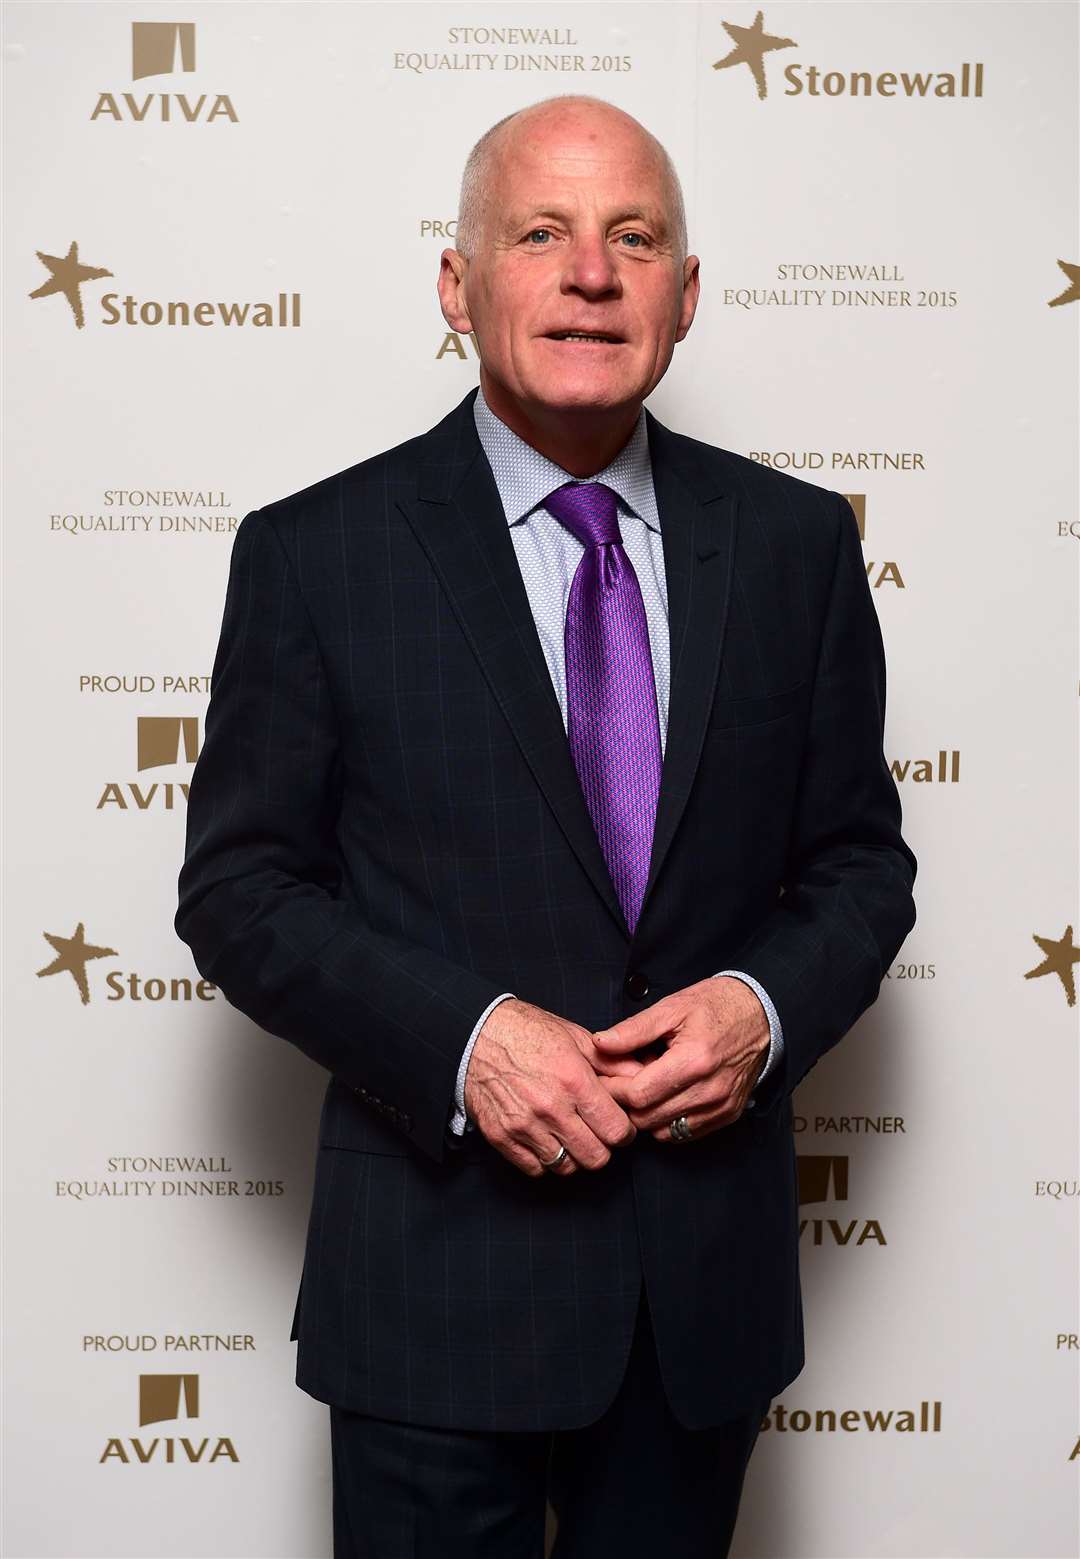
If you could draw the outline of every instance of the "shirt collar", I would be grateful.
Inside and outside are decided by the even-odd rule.
[[[534,511],[555,488],[578,479],[527,443],[492,411],[478,387],[473,412],[477,433],[493,473],[509,526],[516,523]],[[586,480],[605,483],[617,494],[623,506],[657,533],[660,528],[652,480],[645,412],[642,406],[635,428],[625,445],[604,469]]]

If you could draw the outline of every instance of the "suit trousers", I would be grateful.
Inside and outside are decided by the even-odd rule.
[[[334,1559],[544,1559],[546,1503],[549,1499],[559,1525],[549,1559],[656,1559],[657,1554],[674,1553],[681,1559],[726,1559],[733,1533],[747,1464],[770,1401],[766,1396],[756,1412],[701,1430],[686,1430],[671,1413],[661,1380],[644,1284],[626,1371],[614,1401],[594,1423],[568,1430],[493,1432],[426,1427],[330,1407]]]

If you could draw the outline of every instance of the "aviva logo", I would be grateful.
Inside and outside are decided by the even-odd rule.
[[[187,93],[149,92],[141,96],[131,92],[101,91],[89,117],[92,122],[174,122],[180,124],[238,122],[238,116],[230,96],[224,93],[193,92]],[[196,71],[196,24],[192,22],[132,22],[131,47],[133,81],[180,72],[188,75]]]
[[[137,766],[139,770],[165,765],[176,765],[180,760],[181,745],[185,762],[194,764],[199,753],[198,716],[138,716],[137,721]]]
[[[199,756],[199,716],[170,716],[138,716],[136,727],[136,768],[141,776],[145,770],[193,765]],[[184,779],[155,777],[144,781],[130,778],[105,782],[96,802],[96,810],[114,808],[122,812],[144,813],[154,811],[181,809],[187,805],[190,784]]]
[[[176,68],[176,58],[179,53],[181,70],[191,73],[195,68],[195,22],[132,22],[132,76],[135,81],[147,76],[172,73]]]
[[[139,1426],[179,1418],[181,1399],[184,1405],[184,1417],[198,1418],[198,1392],[199,1378],[197,1374],[164,1375],[151,1374],[139,1376]]]
[[[153,1462],[175,1464],[210,1464],[222,1458],[237,1464],[239,1457],[231,1438],[224,1436],[211,1437],[155,1436],[149,1439],[137,1436],[108,1438],[98,1462],[115,1461],[125,1464],[147,1464]],[[156,1375],[139,1376],[139,1427],[180,1419],[182,1406],[184,1419],[199,1418],[199,1378],[197,1374]]]
[[[797,1154],[798,1199],[801,1206],[834,1200],[847,1202],[849,1189],[849,1155]],[[877,1219],[803,1217],[799,1221],[799,1241],[817,1246],[826,1245],[859,1247],[868,1242],[883,1246],[888,1243]]]

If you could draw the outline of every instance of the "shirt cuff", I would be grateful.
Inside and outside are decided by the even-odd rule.
[[[472,1031],[463,1052],[457,1075],[455,1087],[455,1102],[448,1128],[456,1135],[464,1135],[467,1130],[475,1130],[473,1123],[466,1117],[464,1096],[465,1080],[472,1051],[481,1029],[488,1016],[501,1001],[514,997],[516,993],[503,993],[491,1001],[481,1014]]]
[[[755,1089],[776,1066],[782,1057],[784,1045],[782,1027],[776,1008],[764,988],[752,977],[741,971],[729,969],[717,972],[713,977],[724,975],[740,979],[753,990],[761,1002],[768,1020],[770,1032],[770,1044],[765,1064],[755,1084]],[[747,1102],[746,1109],[752,1109],[757,1105],[752,1095]]]

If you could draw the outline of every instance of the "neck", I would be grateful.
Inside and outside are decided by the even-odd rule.
[[[573,476],[586,477],[597,474],[609,464],[630,439],[640,415],[641,401],[614,407],[577,407],[564,410],[536,404],[525,407],[502,392],[481,367],[480,380],[482,393],[490,410],[525,442]]]

